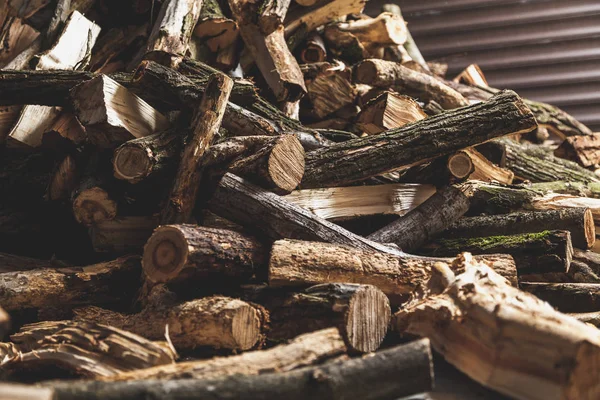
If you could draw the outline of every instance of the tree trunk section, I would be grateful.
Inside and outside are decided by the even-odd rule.
[[[558,310],[562,312],[587,312],[600,311],[600,285],[596,284],[574,283],[520,283],[521,289],[530,293],[549,303]]]

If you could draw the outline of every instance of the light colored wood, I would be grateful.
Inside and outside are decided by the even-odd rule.
[[[106,75],[101,75],[75,87],[71,93],[76,114],[79,120],[85,127],[90,141],[101,147],[111,147],[131,139],[146,136],[160,130],[165,130],[170,126],[167,118],[152,107],[142,99]]]
[[[314,213],[320,217],[326,219],[344,218],[369,215],[386,214],[394,214],[403,215],[415,208],[434,194],[436,190],[433,185],[407,184],[387,184],[383,185],[339,187],[329,188],[297,190],[283,198]]]
[[[567,208],[582,207],[591,209],[595,224],[600,224],[600,199],[575,196],[563,194],[550,193],[548,194],[534,199],[527,207],[528,209],[537,210],[545,210]]]
[[[357,118],[356,125],[365,133],[370,135],[377,134],[387,130],[400,127],[413,122],[418,121],[427,117],[427,115],[415,100],[407,96],[402,96],[390,91],[386,91],[367,103],[362,109]]]
[[[2,18],[0,18],[0,42],[2,45],[0,48],[0,68],[3,68],[18,55],[24,50],[28,48],[39,35],[40,33],[30,26],[24,23],[22,19],[15,17],[8,17],[2,24]]]
[[[44,387],[37,387],[30,385],[11,383],[0,383],[0,400],[54,400],[54,392],[52,388]]]
[[[44,133],[44,136],[52,132],[54,132],[63,138],[72,142],[76,145],[80,145],[87,139],[87,135],[85,129],[71,112],[63,111],[60,115],[54,122],[50,129]]]
[[[460,74],[456,76],[453,80],[458,83],[464,83],[470,85],[487,87],[488,83],[483,73],[480,68],[477,64],[471,64],[463,70]]]
[[[60,109],[56,107],[52,107],[36,105],[25,105],[22,109],[8,136],[12,140],[25,144],[32,147],[37,147],[41,146],[44,133],[51,129],[60,114]]]
[[[467,148],[451,155],[448,159],[448,169],[453,176],[459,179],[470,179],[488,182],[497,182],[505,184],[511,184],[514,178],[514,173],[507,169],[501,168],[493,164],[479,152],[473,148]]]
[[[425,292],[430,294],[423,298],[418,296],[395,315],[394,325],[397,331],[429,338],[433,347],[444,356],[446,360],[473,379],[486,386],[516,399],[538,400],[597,399],[600,395],[600,384],[596,378],[600,372],[600,331],[555,310],[548,304],[531,295],[509,285],[507,281],[487,266],[474,261],[466,252],[453,263],[464,268],[465,272],[455,277],[447,265],[439,264]]]
[[[202,5],[202,0],[167,0],[164,1],[148,41],[146,52],[157,51],[163,51],[175,54],[185,54],[189,46],[189,41],[193,30],[199,18]]]
[[[286,18],[285,25],[285,33],[287,37],[304,24],[308,33],[319,27],[331,21],[345,16],[349,14],[356,14],[361,13],[366,3],[366,0],[328,0],[313,7],[302,8],[298,8],[293,12],[289,12]]]

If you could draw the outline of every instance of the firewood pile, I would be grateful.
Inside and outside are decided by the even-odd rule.
[[[394,399],[433,391],[435,362],[447,362],[481,385],[516,399],[599,399],[600,391],[600,254],[595,253],[596,223],[600,218],[600,136],[560,109],[488,86],[483,71],[473,64],[456,77],[446,77],[447,65],[424,61],[397,5],[386,5],[378,16],[363,15],[365,0],[224,1],[214,0],[0,0],[0,183],[0,377],[1,399]]]

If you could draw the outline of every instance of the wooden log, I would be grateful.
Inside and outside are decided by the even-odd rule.
[[[356,124],[363,132],[371,135],[380,133],[387,130],[401,127],[407,124],[421,120],[427,117],[416,101],[409,97],[395,94],[394,92],[386,91],[367,103],[362,109],[356,120]]]
[[[54,268],[67,266],[57,261],[47,261],[35,258],[26,257],[7,253],[0,253],[0,273],[21,271],[45,268]]]
[[[15,343],[0,343],[0,347],[11,346],[14,353],[2,360],[2,369],[8,373],[32,368],[43,376],[55,368],[65,369],[76,376],[94,378],[114,376],[141,368],[147,368],[174,363],[176,354],[165,344],[154,343],[137,335],[111,327],[92,323],[71,321],[49,321],[25,325],[15,334],[11,335],[11,340]]]
[[[81,308],[74,310],[76,320],[88,321],[111,326],[137,334],[151,340],[162,340],[165,336],[165,326],[168,325],[168,335],[173,345],[180,350],[191,350],[201,346],[238,350],[247,350],[255,346],[261,341],[264,322],[267,317],[264,311],[243,301],[222,296],[212,296],[175,305],[161,303],[149,305],[138,314],[124,314],[92,306]]]
[[[600,134],[597,133],[589,136],[571,136],[566,138],[554,152],[555,156],[575,161],[584,167],[588,167],[600,163]]]
[[[466,255],[456,260],[465,266],[466,272],[456,277],[446,268],[440,268],[436,279],[431,281],[431,294],[405,307],[395,315],[394,325],[398,332],[428,337],[434,349],[441,353],[447,361],[474,380],[501,393],[515,398],[528,399],[591,399],[598,396],[599,384],[589,376],[595,375],[597,357],[600,350],[600,337],[598,330],[554,310],[546,303],[507,284],[505,280],[485,265],[475,263]]]
[[[410,58],[419,64],[425,71],[432,72],[429,63],[425,61],[409,30],[407,28],[407,38],[404,44],[404,47]],[[402,17],[400,6],[396,4],[384,4],[382,7],[382,11],[386,12],[390,12],[401,17]],[[446,65],[446,71],[447,69],[447,63]]]
[[[198,22],[194,30],[194,36],[204,40],[204,42],[212,52],[217,52],[222,49],[228,48],[235,42],[239,35],[238,27],[236,22],[225,15],[219,0],[203,0],[202,6]]]
[[[317,189],[296,190],[284,197],[284,199],[310,211],[322,218],[336,220],[369,215],[388,214],[394,214],[403,215],[417,207],[433,195],[437,189],[432,185],[406,184],[386,184],[382,185],[340,187]]]
[[[226,357],[217,357],[205,360],[186,361],[173,364],[137,370],[101,379],[105,381],[128,381],[154,379],[182,379],[186,378],[203,379],[211,379],[239,374],[248,376],[268,373],[272,371],[279,372],[288,371],[315,364],[320,364],[325,361],[344,355],[346,351],[345,343],[337,328],[329,328],[297,336],[291,341],[266,350],[252,351]]]
[[[74,114],[63,111],[56,119],[51,127],[42,135],[42,146],[55,148],[60,146],[63,144],[68,147],[72,144],[78,146],[83,144],[87,139],[87,133]]]
[[[11,322],[9,314],[2,308],[0,306],[0,337],[4,337],[9,330],[11,326]]]
[[[600,327],[600,312],[596,312],[582,313],[577,312],[575,313],[568,313],[567,315],[587,324],[594,325],[592,326]]]
[[[174,180],[169,199],[161,215],[161,224],[176,223],[185,223],[189,221],[195,204],[199,185],[200,174],[198,167],[200,160],[212,142],[221,124],[227,102],[233,86],[233,81],[224,74],[215,74],[209,82],[204,95],[200,103],[194,111],[192,122],[193,129],[183,150],[177,173]]]
[[[54,43],[61,29],[64,27],[63,24],[67,19],[71,11],[71,0],[59,0],[56,5],[54,12],[46,30],[42,46],[46,48],[51,47]]]
[[[446,259],[407,255],[395,255],[353,248],[349,246],[292,240],[279,240],[274,243],[269,260],[269,285],[273,287],[282,287],[289,286],[304,287],[316,284],[338,282],[356,283],[373,285],[389,296],[393,304],[398,304],[406,300],[409,295],[421,285],[425,284],[430,277],[435,264],[439,262],[449,262],[453,259]],[[512,257],[504,255],[487,255],[477,258],[489,264],[495,271],[505,277],[515,285],[517,284],[517,271]],[[463,271],[453,267],[455,272],[459,273]]]
[[[139,256],[128,256],[111,261],[84,267],[54,268],[46,268],[0,274],[1,304],[8,311],[31,308],[62,307],[90,304],[105,304],[125,299],[137,289],[133,283],[139,279],[140,271]]]
[[[50,107],[33,105],[28,105],[23,108],[7,135],[7,139],[31,147],[40,147],[42,143],[43,134],[52,127],[60,114],[59,110],[54,107]]]
[[[133,25],[111,29],[99,38],[94,48],[89,65],[89,70],[98,73],[103,73],[107,74],[123,70],[135,55],[131,53],[131,49],[145,47],[149,31],[147,23],[142,25]]]
[[[560,281],[561,282],[586,283],[600,283],[600,277],[588,264],[584,262],[579,259],[574,255],[574,259],[571,264],[568,274],[567,273],[568,278]],[[574,249],[574,254],[579,250]],[[528,281],[535,282],[534,280],[530,280]]]
[[[94,252],[116,254],[141,253],[144,245],[151,236],[153,231],[158,226],[158,221],[156,217],[140,216],[128,216],[124,217],[117,217],[112,220],[106,220],[91,226],[88,231]]]
[[[76,86],[71,92],[71,96],[78,119],[85,127],[90,141],[101,147],[112,147],[130,139],[146,136],[154,132],[166,129],[169,125],[168,119],[139,97],[106,75],[101,75]]]
[[[73,190],[75,189],[79,175],[75,159],[68,154],[64,159],[57,164],[52,172],[46,194],[46,198],[51,201],[64,200],[68,200]]]
[[[590,248],[595,243],[595,227],[592,213],[589,209],[581,208],[573,208],[573,209],[553,210],[534,212],[523,212],[507,214],[461,218],[453,224],[444,232],[443,237],[448,239],[455,238],[466,238],[486,236],[509,235],[539,232],[547,230],[566,230],[570,232],[573,246],[584,249]]]
[[[265,35],[270,34],[283,24],[286,15],[291,2],[291,0],[265,0],[261,5],[257,16],[260,29]]]
[[[394,170],[404,169],[475,144],[481,143],[496,137],[511,133],[533,131],[537,126],[532,114],[514,92],[506,91],[487,102],[478,104],[431,117],[382,134],[348,141],[307,153],[305,174],[302,183],[302,188],[338,186]],[[480,125],[475,121],[496,119],[504,121],[493,128],[488,125]],[[419,135],[418,132],[429,132],[429,135]]]
[[[265,265],[268,251],[259,241],[250,236],[230,230],[210,228],[192,225],[163,225],[156,229],[144,247],[144,253],[142,264],[146,277],[154,282],[184,281],[195,280],[202,282],[225,278],[229,281],[245,282],[251,278]]]
[[[549,303],[558,310],[562,312],[589,312],[600,311],[600,284],[576,283],[536,283],[524,282],[519,285],[521,289],[532,294]]]
[[[477,64],[470,64],[459,74],[453,79],[456,82],[474,86],[478,86],[487,87],[488,83],[483,73]]]
[[[574,251],[574,260],[583,263],[591,269],[594,274],[600,274],[600,255],[593,251],[583,251],[579,249],[575,248]]]
[[[18,55],[32,44],[38,37],[40,33],[32,27],[26,24],[21,18],[15,17],[9,17],[5,19],[0,19],[0,40],[3,45],[1,50],[0,48],[0,68],[4,68]]]
[[[310,7],[299,7],[287,14],[285,22],[285,32],[287,37],[303,26],[308,33],[323,25],[333,20],[344,17],[349,14],[361,13],[366,3],[366,0],[326,0],[320,1]]]
[[[469,252],[473,254],[494,254],[498,253],[509,254],[515,259],[517,270],[520,275],[531,274],[540,274],[557,272],[566,274],[569,270],[573,256],[573,250],[570,232],[565,230],[545,231],[502,236],[489,236],[466,238],[456,237],[452,239],[441,239],[434,241],[419,249],[417,253],[430,256],[453,256],[462,252]]]
[[[191,35],[200,15],[202,5],[202,1],[190,0],[166,0],[163,3],[155,23],[148,39],[148,44],[146,48],[146,52],[157,51],[165,51],[177,54],[185,54],[188,49]]]
[[[393,243],[397,245],[404,251],[408,252],[416,249],[436,236],[457,220],[468,210],[470,205],[469,200],[463,192],[455,187],[449,186],[437,192],[424,202],[405,215],[388,225],[369,235],[368,239],[382,243]]]
[[[468,148],[455,153],[449,156],[447,164],[448,169],[453,176],[458,179],[470,179],[490,182],[494,181],[505,184],[511,184],[514,178],[514,173],[507,169],[501,168],[493,164],[479,152],[473,148]]]
[[[306,41],[300,53],[300,58],[303,63],[318,63],[326,61],[327,55],[327,50],[324,42],[322,37],[316,32],[311,32],[307,37]]]
[[[405,67],[398,63],[375,59],[371,59],[360,62],[355,68],[354,73],[356,82],[379,87],[392,87],[400,93],[416,97],[424,101],[429,101],[434,100],[446,109],[450,109],[467,106],[470,103],[459,93],[438,80],[426,74],[420,73]]]
[[[312,111],[317,118],[323,118],[349,105],[354,104],[356,93],[351,81],[351,71],[343,63],[333,64],[325,62],[318,64],[309,64],[303,67],[304,77],[309,98],[312,105]]]
[[[11,393],[13,399],[44,400],[52,400],[54,395],[52,388],[36,387],[31,385],[12,383],[2,383],[0,386],[0,390],[4,393]]]
[[[204,380],[190,379],[177,380],[175,386],[172,382],[160,380],[125,382],[52,383],[55,400],[64,400],[80,398],[110,400],[115,399],[147,397],[151,394],[161,398],[182,398],[193,397],[218,399],[235,398],[246,398],[261,399],[284,398],[291,400],[304,399],[308,396],[316,400],[337,400],[355,397],[367,400],[386,398],[398,398],[403,396],[430,390],[432,386],[433,374],[430,348],[428,340],[419,340],[376,353],[369,357],[351,359],[343,362],[332,362],[322,366],[308,367],[288,372],[264,374],[256,376],[236,375]]]

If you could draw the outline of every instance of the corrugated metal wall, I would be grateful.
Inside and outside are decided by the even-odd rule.
[[[453,76],[471,63],[477,63],[482,69],[491,86],[514,89],[525,97],[555,104],[573,115],[594,130],[600,131],[600,0],[397,0],[409,25],[410,30],[418,45],[427,60],[438,60],[450,63],[449,76]],[[367,8],[368,14],[378,14],[384,1],[370,1]]]

